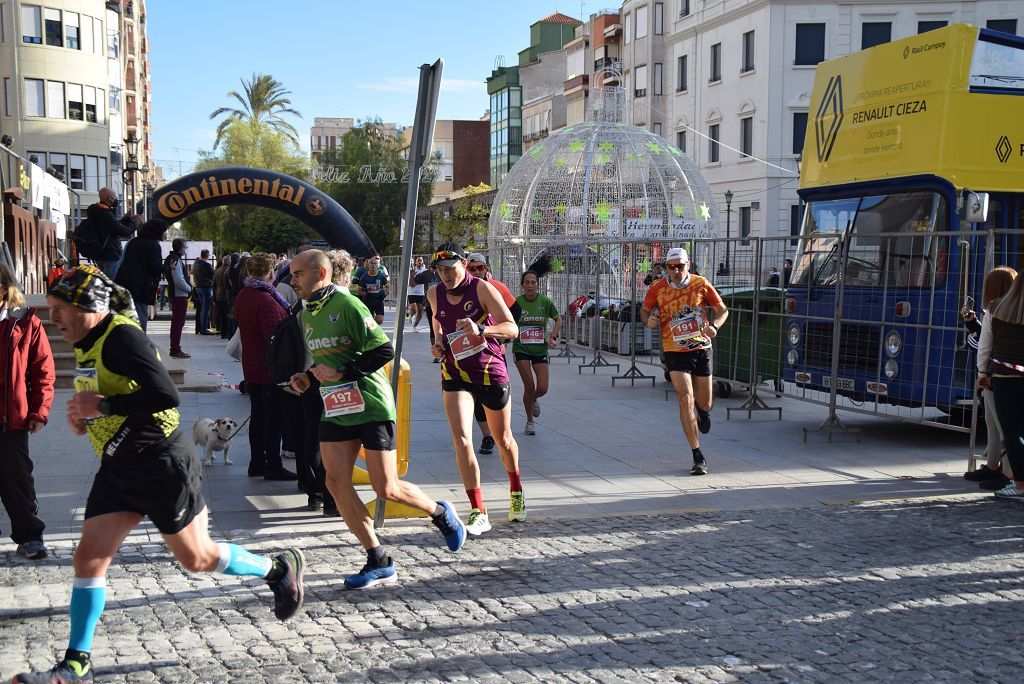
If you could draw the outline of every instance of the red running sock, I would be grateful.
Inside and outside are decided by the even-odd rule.
[[[522,487],[520,479],[520,471],[516,470],[518,471],[512,472],[508,472],[509,479],[510,483],[510,491],[515,492],[522,492]]]
[[[472,508],[477,509],[481,511],[485,511],[482,498],[482,488],[475,488],[473,489],[467,489],[466,491]]]

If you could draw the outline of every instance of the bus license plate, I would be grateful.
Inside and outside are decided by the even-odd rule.
[[[839,378],[837,384],[837,389],[847,391],[854,391],[854,386],[855,384],[853,379],[845,378]],[[823,376],[823,386],[826,388],[831,388],[832,376]]]

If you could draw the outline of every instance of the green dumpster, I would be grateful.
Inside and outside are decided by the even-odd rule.
[[[718,379],[724,379],[746,384],[751,383],[751,371],[752,327],[755,290],[748,288],[723,288],[720,293],[729,311],[729,317],[713,341],[714,376]],[[771,380],[776,391],[782,389],[783,357],[785,353],[785,322],[783,314],[784,289],[764,286],[758,293],[759,298],[757,354],[757,381]]]

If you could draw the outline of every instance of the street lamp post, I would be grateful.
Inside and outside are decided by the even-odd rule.
[[[122,178],[125,184],[130,186],[131,205],[132,209],[125,213],[133,214],[135,209],[136,200],[135,187],[135,175],[139,173],[140,169],[138,164],[137,151],[139,141],[134,132],[129,132],[128,137],[124,139],[127,156],[124,169],[122,172]]]
[[[731,236],[731,204],[733,197],[733,193],[731,190],[727,190],[724,195],[726,203],[727,222],[726,231],[726,237],[727,239],[726,246],[725,267],[726,273],[731,274],[730,254],[731,246],[729,239]]]

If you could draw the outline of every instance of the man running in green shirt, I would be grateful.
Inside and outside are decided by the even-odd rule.
[[[352,484],[352,472],[362,446],[368,471],[378,501],[394,501],[429,513],[453,553],[465,543],[465,529],[452,504],[430,500],[416,485],[398,479],[395,444],[396,405],[384,365],[394,358],[394,348],[365,305],[349,292],[338,288],[331,282],[335,267],[345,271],[340,282],[348,282],[354,261],[344,256],[336,256],[333,265],[329,257],[317,249],[301,253],[291,262],[292,286],[306,303],[300,317],[300,326],[314,366],[291,377],[291,387],[300,394],[311,387],[309,373],[322,383],[319,388],[324,408],[319,434],[327,485],[347,525],[367,551],[367,562],[361,571],[345,579],[345,586],[351,590],[397,581],[396,567],[373,531],[373,521]]]

